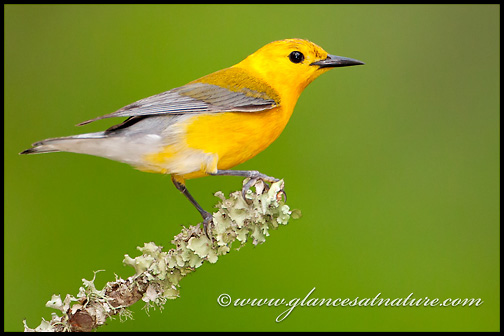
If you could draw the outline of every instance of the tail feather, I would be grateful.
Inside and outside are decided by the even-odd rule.
[[[76,135],[72,136],[53,138],[46,139],[32,144],[32,148],[26,149],[18,154],[35,154],[55,152],[83,152],[79,148],[82,142],[78,140],[99,139],[106,138],[105,132],[97,132],[93,133],[89,133]]]
[[[19,153],[20,154],[35,154],[46,153],[55,152],[59,152],[59,150],[51,149],[44,148],[44,146],[39,146],[37,147],[33,147],[25,150]]]
[[[132,134],[124,133],[102,131],[102,132],[89,133],[57,138],[51,138],[34,143],[32,147],[19,154],[35,154],[55,152],[67,152],[85,154],[102,157],[113,160],[126,163],[135,167],[140,166],[145,166],[144,157],[146,153],[153,153],[161,151],[164,145],[161,136],[155,134],[131,133]]]

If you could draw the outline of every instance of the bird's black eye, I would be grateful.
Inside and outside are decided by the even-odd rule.
[[[299,63],[303,61],[304,60],[304,56],[301,52],[297,51],[294,51],[290,53],[289,56],[290,61],[294,63]]]

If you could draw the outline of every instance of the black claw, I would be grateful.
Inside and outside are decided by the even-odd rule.
[[[270,187],[270,185],[268,183],[264,182],[264,181],[263,179],[264,186],[264,190],[265,192],[269,191]]]
[[[250,205],[252,204],[252,201],[250,199],[246,198],[246,193],[251,187],[253,185],[260,179],[256,177],[254,178],[250,178],[248,182],[243,186],[242,191],[242,196],[246,203]]]
[[[203,225],[203,229],[206,236],[210,241],[211,239],[208,232],[208,226],[212,223],[213,219],[213,215],[210,213],[206,213],[204,216]]]
[[[277,194],[277,199],[280,200],[279,197],[279,195],[283,195],[284,201],[285,204],[287,201],[287,195],[285,191],[286,190],[281,189]]]

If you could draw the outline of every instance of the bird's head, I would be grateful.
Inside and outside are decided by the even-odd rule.
[[[250,71],[253,71],[282,95],[291,94],[299,96],[304,88],[316,78],[323,73],[335,67],[340,67],[365,64],[363,62],[353,59],[329,54],[319,46],[312,42],[302,39],[286,39],[272,42],[264,46],[235,66],[243,68]]]

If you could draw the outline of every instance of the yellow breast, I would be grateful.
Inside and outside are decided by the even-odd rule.
[[[244,112],[236,112],[208,115],[203,115],[196,118],[188,125],[186,134],[187,144],[190,148],[200,149],[206,152],[214,153],[218,155],[217,169],[228,169],[237,165],[253,157],[270,145],[281,133],[288,121],[288,117],[282,107],[278,107],[267,111],[250,113]]]

